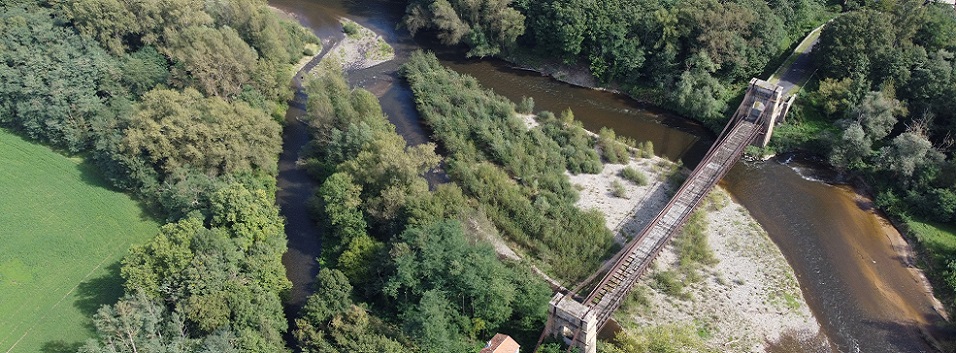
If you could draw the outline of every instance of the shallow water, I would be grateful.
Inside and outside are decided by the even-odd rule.
[[[791,335],[778,342],[769,342],[771,352],[825,352],[820,343],[829,340],[838,352],[930,352],[920,333],[940,318],[932,308],[931,297],[925,293],[909,265],[899,257],[897,236],[871,208],[869,202],[847,187],[832,186],[819,181],[833,178],[823,168],[786,159],[756,163],[739,162],[722,183],[768,232],[794,269],[809,306],[823,326],[823,335]],[[694,122],[635,102],[621,95],[576,87],[530,72],[513,69],[503,61],[466,59],[457,51],[418,43],[405,32],[396,28],[404,10],[402,1],[271,0],[270,4],[297,14],[321,34],[338,33],[337,16],[346,16],[382,34],[396,49],[397,60],[349,75],[352,83],[367,88],[379,96],[385,113],[410,144],[428,142],[428,132],[419,121],[409,89],[396,74],[397,69],[413,50],[424,47],[437,50],[443,63],[457,71],[474,76],[485,86],[515,101],[527,96],[534,98],[536,109],[557,112],[570,107],[587,129],[595,131],[605,126],[613,128],[621,135],[641,141],[652,140],[658,154],[694,167],[713,141],[713,134]],[[303,256],[287,257],[286,265],[292,269],[315,266]],[[310,246],[296,246],[296,237],[290,236],[290,248],[315,249]],[[292,233],[300,231],[291,221],[287,229]],[[282,210],[302,206],[285,203]]]

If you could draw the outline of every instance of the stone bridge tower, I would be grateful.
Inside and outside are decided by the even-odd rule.
[[[582,353],[596,353],[598,327],[596,314],[588,307],[561,293],[557,293],[551,298],[548,326],[544,329],[553,337],[563,339],[565,344],[582,349]]]

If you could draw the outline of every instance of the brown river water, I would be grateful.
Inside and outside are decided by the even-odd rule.
[[[849,187],[825,183],[819,180],[836,180],[824,167],[787,155],[764,162],[739,162],[722,183],[768,232],[794,270],[810,308],[823,327],[823,337],[801,339],[789,335],[779,342],[768,342],[768,352],[933,352],[924,338],[927,332],[938,334],[932,325],[943,320],[933,307],[933,300],[912,266],[899,233],[872,209],[872,202]],[[397,76],[396,70],[412,51],[422,48],[438,51],[443,63],[456,71],[474,76],[485,86],[516,101],[523,96],[534,97],[536,110],[560,111],[570,107],[589,130],[595,131],[605,126],[639,141],[652,140],[658,154],[694,167],[713,141],[713,134],[692,120],[649,107],[617,94],[571,86],[532,72],[512,69],[508,63],[498,60],[465,59],[461,50],[440,48],[420,38],[418,42],[396,26],[404,12],[404,1],[360,0],[270,0],[269,4],[294,14],[324,40],[341,38],[337,17],[347,17],[383,35],[396,48],[396,60],[349,75],[352,84],[367,88],[380,97],[383,109],[410,145],[428,142],[428,133],[419,120],[408,85]],[[302,305],[318,267],[314,260],[320,253],[320,235],[307,216],[304,203],[314,186],[303,173],[294,168],[295,156],[308,137],[294,118],[302,111],[290,109],[285,148],[280,166],[280,206],[287,219],[290,250],[283,259],[295,287],[288,301],[292,309]],[[819,340],[828,340],[833,348],[820,348]]]

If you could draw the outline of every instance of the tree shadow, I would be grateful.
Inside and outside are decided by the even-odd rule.
[[[101,306],[115,303],[123,294],[123,280],[120,274],[120,262],[114,262],[106,267],[107,273],[99,277],[89,279],[79,284],[76,291],[78,299],[74,302],[74,306],[80,310],[85,316],[91,318]],[[95,332],[92,321],[88,321],[85,326],[91,333]]]
[[[866,327],[870,337],[869,343],[860,342],[860,348],[867,351],[864,345],[879,342],[887,352],[931,352],[941,350],[945,351],[943,343],[939,339],[952,333],[937,325],[928,326],[891,321],[863,320],[862,324]],[[930,322],[935,322],[939,319],[930,315],[923,315]]]
[[[82,342],[66,342],[62,340],[58,340],[56,341],[51,341],[45,342],[42,346],[40,351],[43,353],[76,353],[83,344]]]
[[[154,221],[163,219],[158,210],[150,207],[141,199],[132,194],[129,190],[124,190],[117,187],[108,179],[101,169],[90,160],[91,157],[87,156],[76,167],[80,173],[80,177],[83,182],[92,186],[128,195],[136,202],[140,211],[139,215],[140,220],[147,221]]]

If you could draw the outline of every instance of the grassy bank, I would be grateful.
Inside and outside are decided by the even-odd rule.
[[[916,238],[924,255],[924,262],[928,269],[926,273],[934,285],[934,293],[948,304],[953,303],[954,299],[953,291],[942,289],[956,287],[956,276],[953,271],[956,264],[951,261],[956,257],[956,226],[934,222],[915,219],[905,220],[905,227],[910,238]]]
[[[157,225],[128,195],[108,189],[106,182],[88,165],[79,159],[65,157],[46,147],[29,142],[4,130],[0,130],[0,190],[6,191],[0,201],[0,225],[3,235],[0,245],[0,323],[0,352],[59,352],[76,351],[76,345],[93,336],[90,318],[100,305],[114,303],[123,292],[118,263],[131,244],[144,242],[157,233]]]

